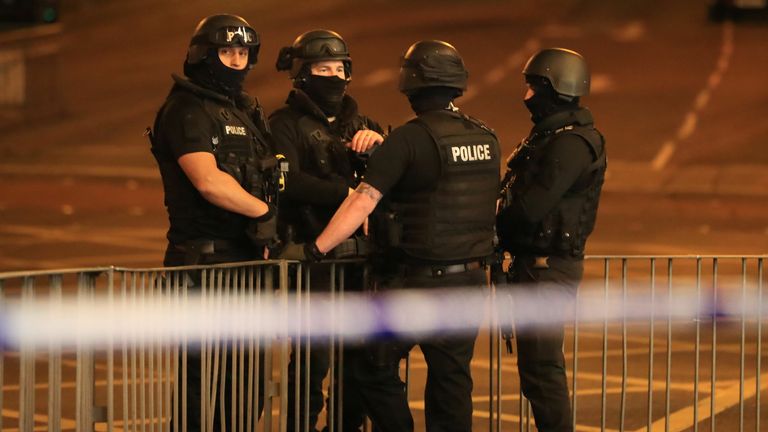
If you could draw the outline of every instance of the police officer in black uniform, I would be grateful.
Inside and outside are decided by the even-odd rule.
[[[529,59],[523,71],[528,88],[524,103],[531,113],[534,126],[529,135],[513,152],[507,162],[508,170],[502,185],[502,208],[497,218],[497,228],[501,246],[513,256],[510,272],[514,291],[547,307],[550,316],[563,316],[556,310],[571,306],[583,274],[583,260],[586,241],[595,224],[598,205],[606,167],[604,139],[595,127],[591,112],[579,104],[580,97],[588,94],[590,78],[586,62],[580,54],[567,49],[553,48],[540,51]],[[517,331],[518,365],[523,393],[531,402],[538,431],[573,431],[562,344],[564,336],[562,323],[535,327],[519,325]]]
[[[365,179],[346,200],[320,236],[305,246],[304,253],[311,259],[319,259],[358,228],[386,194],[371,228],[379,251],[373,265],[377,289],[475,287],[478,291],[486,287],[485,259],[493,253],[494,217],[498,188],[500,157],[497,137],[481,122],[461,112],[452,102],[465,91],[468,76],[463,60],[455,48],[446,42],[427,40],[412,44],[403,57],[400,72],[400,89],[407,97],[417,117],[393,131],[370,158]],[[389,344],[374,344],[367,354],[355,362],[356,375],[367,410],[377,428],[385,432],[413,431],[413,419],[407,403],[404,384],[398,374],[399,360],[418,342],[429,367],[424,403],[427,431],[470,431],[472,426],[472,380],[470,369],[477,329],[462,333],[440,333],[393,346]]]
[[[285,105],[269,117],[276,153],[283,155],[290,166],[286,181],[286,187],[281,196],[279,225],[285,241],[304,243],[315,239],[326,225],[343,200],[352,192],[364,174],[365,160],[373,146],[383,142],[381,126],[359,113],[357,103],[346,91],[351,78],[352,63],[347,44],[338,33],[327,30],[312,30],[299,35],[292,45],[281,50],[276,64],[278,71],[288,71],[294,87],[289,94]],[[323,405],[322,383],[329,369],[329,353],[327,345],[316,343],[310,349],[309,399],[309,426],[314,428]],[[351,380],[344,380],[343,431],[358,430],[364,418]],[[314,264],[312,268],[311,291],[328,291],[330,283],[330,265]],[[295,430],[295,349],[289,366],[288,431]],[[344,256],[357,256],[364,245],[363,233],[359,232],[346,242]],[[362,269],[347,265],[346,289],[360,288],[362,284]],[[304,426],[304,397],[300,397],[299,426]],[[304,389],[304,374],[298,388]],[[307,349],[305,343],[300,351],[306,355]]]
[[[268,142],[268,128],[258,104],[242,91],[243,80],[256,62],[260,44],[259,36],[243,18],[233,15],[214,15],[201,20],[193,34],[184,64],[184,77],[173,76],[174,84],[164,104],[158,112],[151,137],[153,153],[158,163],[164,185],[165,203],[169,216],[168,244],[164,261],[164,266],[174,266],[256,260],[267,256],[267,248],[274,243],[276,234],[276,210],[270,201],[276,161]],[[201,402],[200,352],[190,351],[188,356],[187,389],[187,431],[199,431],[201,415]],[[232,386],[232,370],[225,375],[226,415],[219,419],[219,397],[215,395],[214,430],[225,430],[230,411],[227,407]],[[192,275],[195,285],[200,285],[199,275]]]

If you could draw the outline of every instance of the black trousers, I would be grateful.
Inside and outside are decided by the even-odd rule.
[[[207,407],[213,407],[213,411],[208,411],[213,417],[213,431],[220,432],[237,430],[240,419],[247,425],[248,401],[248,382],[252,383],[252,403],[259,402],[250,408],[253,417],[251,421],[255,423],[261,416],[264,404],[264,352],[263,348],[256,351],[251,355],[249,344],[229,341],[219,341],[217,353],[214,345],[208,347],[207,360],[210,369],[218,368],[206,378],[209,386],[208,400],[202,402],[202,363],[203,359],[199,341],[188,341],[186,382],[183,378],[181,361],[179,367],[178,382],[186,384],[187,424],[187,432],[199,432],[207,429],[201,422],[201,403],[205,403]],[[250,248],[232,249],[217,251],[211,254],[194,255],[170,245],[166,251],[164,266],[169,267],[185,265],[204,265],[257,260],[256,252]],[[190,278],[193,282],[188,288],[191,292],[200,291],[200,272],[190,272]],[[243,400],[239,399],[242,388]],[[234,425],[232,418],[235,413]],[[180,393],[183,387],[179,385]],[[233,371],[233,357],[235,362]]]
[[[354,361],[349,362],[354,369],[353,373],[366,409],[376,429],[381,432],[408,432],[414,430],[414,421],[407,402],[405,384],[399,377],[399,362],[417,343],[424,354],[428,369],[425,393],[425,412],[426,430],[430,432],[466,432],[472,429],[472,395],[473,383],[470,370],[478,328],[458,332],[441,332],[414,340],[394,340],[373,342],[365,347],[358,348],[354,354]],[[378,288],[382,290],[402,288],[442,288],[459,287],[482,291],[487,285],[485,269],[480,269],[438,277],[409,277],[403,274],[389,275],[378,280]]]
[[[522,391],[531,404],[537,428],[542,432],[572,432],[571,407],[563,351],[564,329],[562,324],[539,325],[533,326],[517,323],[516,339],[519,373]],[[565,311],[551,310],[572,307],[575,300],[576,292],[583,275],[583,260],[574,258],[549,257],[548,268],[537,268],[535,257],[524,257],[518,256],[513,262],[514,275],[512,293],[519,293],[541,305],[547,305],[546,314],[553,317],[562,316]]]
[[[296,430],[296,364],[299,363],[300,374],[298,379],[299,391],[299,431],[304,431],[306,404],[308,400],[308,422],[310,431],[315,430],[319,415],[325,404],[323,392],[323,382],[329,373],[331,353],[330,340],[311,339],[303,338],[298,348],[294,342],[288,368],[288,396],[287,431],[292,432]],[[354,378],[350,376],[350,369],[348,365],[349,349],[345,347],[343,351],[336,350],[336,358],[333,394],[337,396],[333,418],[326,418],[326,431],[331,421],[335,422],[334,430],[341,432],[359,432],[364,422],[365,412]],[[335,265],[336,276],[334,285],[337,292],[340,288],[340,272],[344,271],[344,291],[362,291],[365,283],[363,264],[359,263],[342,264]],[[331,288],[331,264],[311,264],[310,292],[329,292]],[[309,374],[305,366],[309,346]],[[338,359],[341,355],[345,359],[341,368]],[[297,360],[297,352],[302,353]],[[308,385],[308,394],[304,391]],[[306,281],[303,288],[307,288]]]

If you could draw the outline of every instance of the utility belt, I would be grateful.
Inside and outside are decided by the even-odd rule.
[[[202,257],[221,253],[223,254],[235,252],[244,252],[250,249],[249,244],[245,241],[200,239],[186,241],[180,244],[171,244],[172,249],[183,252],[185,256],[184,261],[185,265],[195,265],[200,263]]]
[[[485,262],[480,260],[456,264],[447,264],[443,265],[439,264],[401,264],[401,268],[403,269],[405,276],[426,277],[440,278],[452,274],[457,274],[480,269],[485,267]]]

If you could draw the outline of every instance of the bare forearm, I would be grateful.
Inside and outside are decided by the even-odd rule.
[[[368,216],[375,208],[381,198],[381,194],[374,188],[363,182],[358,187],[342,204],[326,227],[316,240],[316,244],[320,252],[326,253],[351,236],[363,223]]]
[[[213,154],[206,152],[195,152],[182,155],[178,160],[180,166],[193,185],[205,199],[220,208],[249,217],[258,217],[268,213],[268,207],[266,203],[250,194],[231,176],[218,168]]]
[[[220,208],[249,217],[258,217],[264,215],[268,210],[267,204],[246,191],[233,178],[224,172],[220,172],[205,179],[198,189],[203,197],[208,201]]]

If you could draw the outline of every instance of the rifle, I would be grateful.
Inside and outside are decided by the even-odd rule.
[[[251,193],[255,196],[263,195],[263,200],[272,206],[276,209],[278,208],[280,191],[284,189],[285,185],[285,174],[288,170],[288,164],[281,155],[260,158],[256,161],[255,166],[256,171],[252,176]],[[265,240],[264,236],[272,238],[265,245],[269,250],[271,255],[276,254],[284,247],[277,234],[277,219],[274,217],[268,221],[256,223],[255,235],[257,240],[251,239],[260,243]],[[262,231],[261,224],[265,224]],[[256,222],[251,220],[250,225]]]
[[[510,264],[505,270],[504,266],[506,255],[505,253],[498,245],[493,255],[493,260],[490,266],[491,281],[496,287],[510,285],[513,281],[513,271]],[[502,326],[500,330],[502,338],[504,339],[507,351],[509,354],[513,354],[513,346],[512,342],[514,337],[514,330],[512,324],[506,326]],[[508,289],[502,290],[506,295],[511,295]]]

